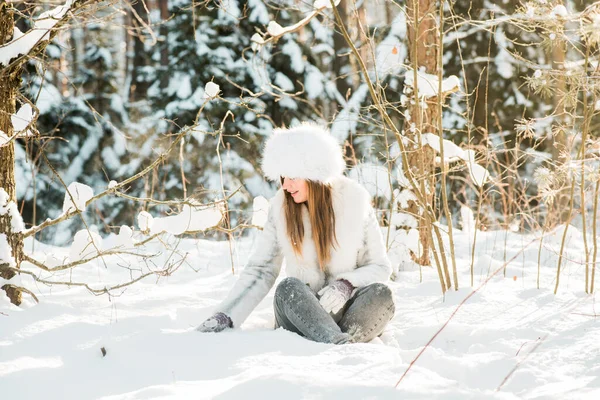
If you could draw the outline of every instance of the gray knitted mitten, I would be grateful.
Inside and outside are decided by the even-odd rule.
[[[202,332],[220,332],[224,330],[229,328],[233,328],[233,324],[229,316],[221,312],[219,312],[209,318],[200,325],[196,330]]]

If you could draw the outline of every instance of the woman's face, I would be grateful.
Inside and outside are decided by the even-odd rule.
[[[295,203],[302,203],[308,200],[308,184],[306,180],[302,179],[296,179],[284,177],[283,182],[283,189],[290,193]]]

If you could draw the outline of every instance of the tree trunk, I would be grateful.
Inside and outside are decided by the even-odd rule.
[[[335,56],[333,62],[333,70],[336,81],[336,86],[340,94],[345,98],[346,98],[348,91],[351,87],[348,81],[349,68],[344,71],[344,67],[350,67],[350,64],[348,54],[349,53],[348,46],[344,37],[341,32],[335,30],[333,35]],[[348,27],[348,18],[347,1],[341,1],[337,7],[338,11],[343,22],[344,26]],[[343,56],[339,54],[346,54]]]
[[[392,23],[394,19],[395,15],[392,8],[392,2],[388,1],[385,1],[384,4],[385,9],[385,13],[386,25],[391,26]]]
[[[436,119],[440,117],[436,99],[427,102],[427,108],[423,107],[418,100],[409,109],[411,119],[410,124],[414,124],[415,130],[408,129],[406,133],[409,139],[416,144],[407,156],[407,161],[411,170],[404,173],[412,173],[416,180],[426,202],[435,208],[433,203],[435,190],[434,167],[435,154],[432,148],[428,146],[420,147],[420,134],[429,133],[440,134],[436,127]],[[438,66],[438,42],[436,22],[436,2],[432,0],[409,0],[407,3],[409,55],[411,67],[419,71],[423,69],[430,74],[437,74]],[[419,223],[419,234],[422,251],[421,257],[414,255],[414,260],[421,265],[431,265],[430,252],[432,245],[430,241],[432,221],[428,221],[423,212],[417,203],[412,202],[409,207],[408,212],[416,217]]]
[[[163,42],[161,50],[161,66],[165,71],[168,70],[169,64],[169,56],[168,35],[168,31],[166,23],[169,18],[168,0],[158,0],[160,11],[161,19],[162,23],[159,32],[161,37],[164,42]],[[164,88],[168,86],[168,74],[164,73],[162,75],[163,77],[161,81],[161,88]]]
[[[133,53],[131,73],[130,94],[130,101],[133,102],[146,98],[146,94],[148,89],[148,83],[143,74],[140,76],[140,70],[148,64],[148,59],[144,42],[145,37],[143,25],[138,20],[148,21],[148,15],[146,7],[143,0],[139,0],[133,4],[133,9],[137,15],[130,15],[130,22],[134,28],[133,43]],[[162,16],[162,7],[161,14]],[[162,61],[162,52],[161,59]]]
[[[367,14],[367,8],[365,3],[363,1],[357,7],[356,0],[353,3],[354,16],[356,20],[355,24],[357,32],[354,39],[354,43],[359,43],[360,45],[359,52],[361,57],[370,68],[373,68],[375,61],[372,56],[371,49],[369,45],[369,38],[367,30],[368,29]],[[355,78],[353,83],[354,87],[358,87],[361,83],[360,67],[355,57],[350,58],[353,68],[352,74]],[[373,63],[369,63],[371,59]]]
[[[13,134],[13,128],[10,116],[16,112],[16,97],[20,84],[22,69],[22,63],[12,66],[7,66],[0,65],[0,129],[10,138]],[[16,202],[15,159],[14,141],[0,148],[0,188],[7,192],[10,201]],[[0,215],[0,235],[5,235],[8,243],[12,250],[12,255],[17,264],[17,269],[22,256],[22,234],[12,232],[10,214]],[[13,8],[3,0],[0,4],[0,45],[7,43],[12,39],[14,28]],[[13,288],[9,285],[4,285],[1,289],[5,290],[12,303],[17,305],[21,304],[21,291]],[[0,264],[0,277],[9,280],[17,274],[9,267],[8,263]]]
[[[567,138],[567,113],[565,101],[567,96],[566,74],[559,74],[557,80],[557,85],[553,100],[558,123],[559,127],[553,131],[551,149],[553,164],[560,169],[564,161],[560,156],[563,152],[569,152]],[[569,188],[571,184],[566,176],[563,187],[557,194],[556,200],[554,205],[558,223],[564,223],[570,218],[568,210],[570,201]],[[552,69],[565,72],[564,66],[566,55],[566,43],[562,40],[558,40],[552,47],[551,51]],[[560,0],[556,5],[564,3]]]

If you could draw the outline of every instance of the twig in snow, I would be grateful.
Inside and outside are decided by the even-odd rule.
[[[533,346],[531,350],[524,356],[522,360],[519,361],[507,375],[499,386],[497,387],[496,392],[500,391],[500,390],[505,384],[516,370],[519,368],[522,363],[526,361],[529,356],[542,344],[547,337],[548,337],[549,333],[548,333],[543,337],[538,339],[537,343]]]
[[[466,297],[459,304],[446,321],[434,335],[426,344],[417,355],[410,363],[408,367],[398,381],[395,386],[396,389],[398,386],[416,362],[429,346],[436,338],[446,327],[456,314],[466,302],[490,281],[494,277],[501,271],[503,270],[506,265],[511,263],[515,259],[523,252],[533,243],[540,238],[536,238],[531,241],[510,259],[493,272],[480,286],[475,289]]]
[[[496,390],[496,392],[502,388],[512,375],[527,359],[546,339],[550,334],[552,332],[549,332],[541,338],[538,338],[538,343],[525,355],[523,359],[518,362],[508,374],[501,383]],[[577,306],[587,297],[584,297],[574,303],[569,309],[570,310],[574,309]],[[575,313],[570,313],[573,314]]]
[[[595,314],[597,313],[592,314],[580,313],[572,313],[570,314],[585,316],[591,317],[595,318],[600,317],[600,314]]]
[[[523,347],[529,343],[531,342],[529,341],[524,342],[521,346],[520,346],[515,355],[515,357],[518,356],[521,351]],[[539,341],[541,338],[542,337],[538,337],[535,342]]]

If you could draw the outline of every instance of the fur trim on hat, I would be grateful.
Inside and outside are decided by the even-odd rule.
[[[262,167],[267,178],[272,181],[279,181],[281,177],[297,178],[328,183],[331,179],[343,174],[345,166],[341,148],[336,139],[330,134],[328,130],[318,125],[306,123],[290,129],[275,129],[272,136],[267,140],[264,151]]]

